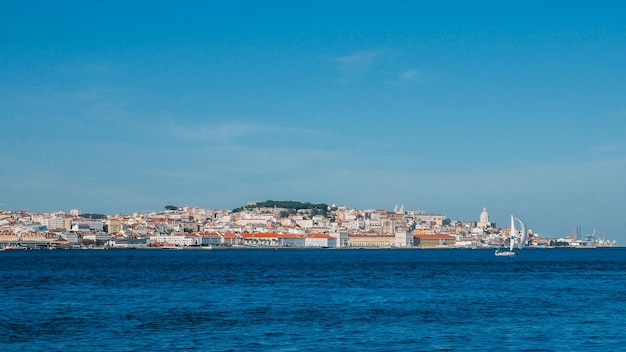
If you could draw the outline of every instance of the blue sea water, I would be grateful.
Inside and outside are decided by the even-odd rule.
[[[280,351],[325,350],[427,351],[439,350],[584,351],[626,350],[626,248],[605,249],[525,249],[516,258],[495,257],[492,250],[236,250],[131,250],[7,251],[0,253],[0,303],[0,351],[110,351],[181,350],[219,351],[266,350]]]

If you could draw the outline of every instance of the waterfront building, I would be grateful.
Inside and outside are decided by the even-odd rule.
[[[67,240],[62,238],[56,238],[58,239],[51,240],[49,246],[50,244],[50,248],[63,249],[68,249],[72,248],[72,244]]]
[[[478,246],[478,242],[475,238],[471,237],[462,237],[456,236],[455,246],[458,248],[477,248]]]
[[[117,237],[117,236],[107,241],[107,246],[113,248],[148,248],[148,238],[142,237],[143,238],[123,237]]]
[[[231,232],[226,232],[220,234],[223,240],[222,244],[226,246],[237,246],[242,244],[241,237]]]
[[[354,233],[349,235],[349,246],[355,248],[360,248],[364,247],[371,248],[390,248],[394,246],[395,242],[395,235],[386,235],[378,233]]]
[[[91,241],[93,242],[95,246],[101,246],[105,244],[114,237],[111,236],[103,232],[96,233],[92,232],[89,233],[83,234],[82,238],[85,240]]]
[[[272,233],[245,233],[241,235],[243,239],[243,244],[247,246],[256,247],[305,247],[305,236],[303,235],[284,234]]]
[[[29,231],[24,233],[20,235],[20,238],[21,242],[27,242],[43,244],[48,243],[52,240],[47,236],[48,234],[44,232]],[[58,237],[55,235],[53,235],[53,239],[54,238]]]
[[[201,241],[200,245],[205,246],[218,246],[223,244],[224,243],[224,239],[219,233],[215,232],[204,232],[197,234],[201,237]]]
[[[409,228],[405,227],[399,227],[395,229],[395,241],[394,246],[400,248],[413,247],[414,243],[414,237],[413,233]]]
[[[325,234],[308,234],[305,238],[305,247],[312,248],[333,248],[337,247],[337,239],[329,235]]]
[[[11,231],[2,231],[4,232],[0,232],[0,243],[15,243],[19,241],[19,238],[17,234]]]
[[[74,231],[75,232],[70,232],[68,233],[64,236],[61,237],[67,240],[70,245],[77,245],[79,244],[81,239],[82,239],[82,233],[81,233]]]
[[[188,236],[180,234],[176,235],[160,235],[150,236],[148,243],[152,246],[158,247],[161,245],[170,245],[180,247],[198,245],[200,241],[195,237]]]
[[[456,237],[451,235],[445,234],[420,234],[414,236],[414,242],[416,247],[428,248],[443,247],[454,247],[456,244]]]
[[[330,232],[330,236],[334,237],[336,240],[336,247],[339,248],[344,248],[349,246],[349,235],[347,231],[343,230],[338,230],[340,231],[336,231]]]

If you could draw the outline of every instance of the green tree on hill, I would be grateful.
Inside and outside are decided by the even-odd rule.
[[[284,201],[268,200],[263,202],[257,202],[253,205],[248,205],[240,207],[233,209],[233,212],[239,212],[245,209],[249,210],[253,209],[264,208],[273,208],[292,209],[296,211],[303,209],[307,209],[311,210],[311,215],[322,215],[326,216],[328,212],[328,205],[324,203],[318,203],[316,204],[308,202],[290,201]]]

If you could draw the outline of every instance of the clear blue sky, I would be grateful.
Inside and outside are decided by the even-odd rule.
[[[252,200],[293,200],[344,204],[349,207],[391,209],[397,204],[412,209],[443,213],[457,220],[477,220],[484,206],[499,225],[506,225],[511,212],[544,236],[564,236],[580,225],[585,233],[594,230],[626,245],[626,7],[623,2],[474,2],[308,2],[74,1],[2,1],[0,13],[0,209],[40,212],[78,208],[85,212],[120,213],[161,209],[170,204],[231,209]]]

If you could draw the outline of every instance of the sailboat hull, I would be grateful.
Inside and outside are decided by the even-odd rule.
[[[495,255],[496,256],[504,256],[509,257],[518,255],[516,254],[518,253],[511,251],[500,251],[496,250]]]

